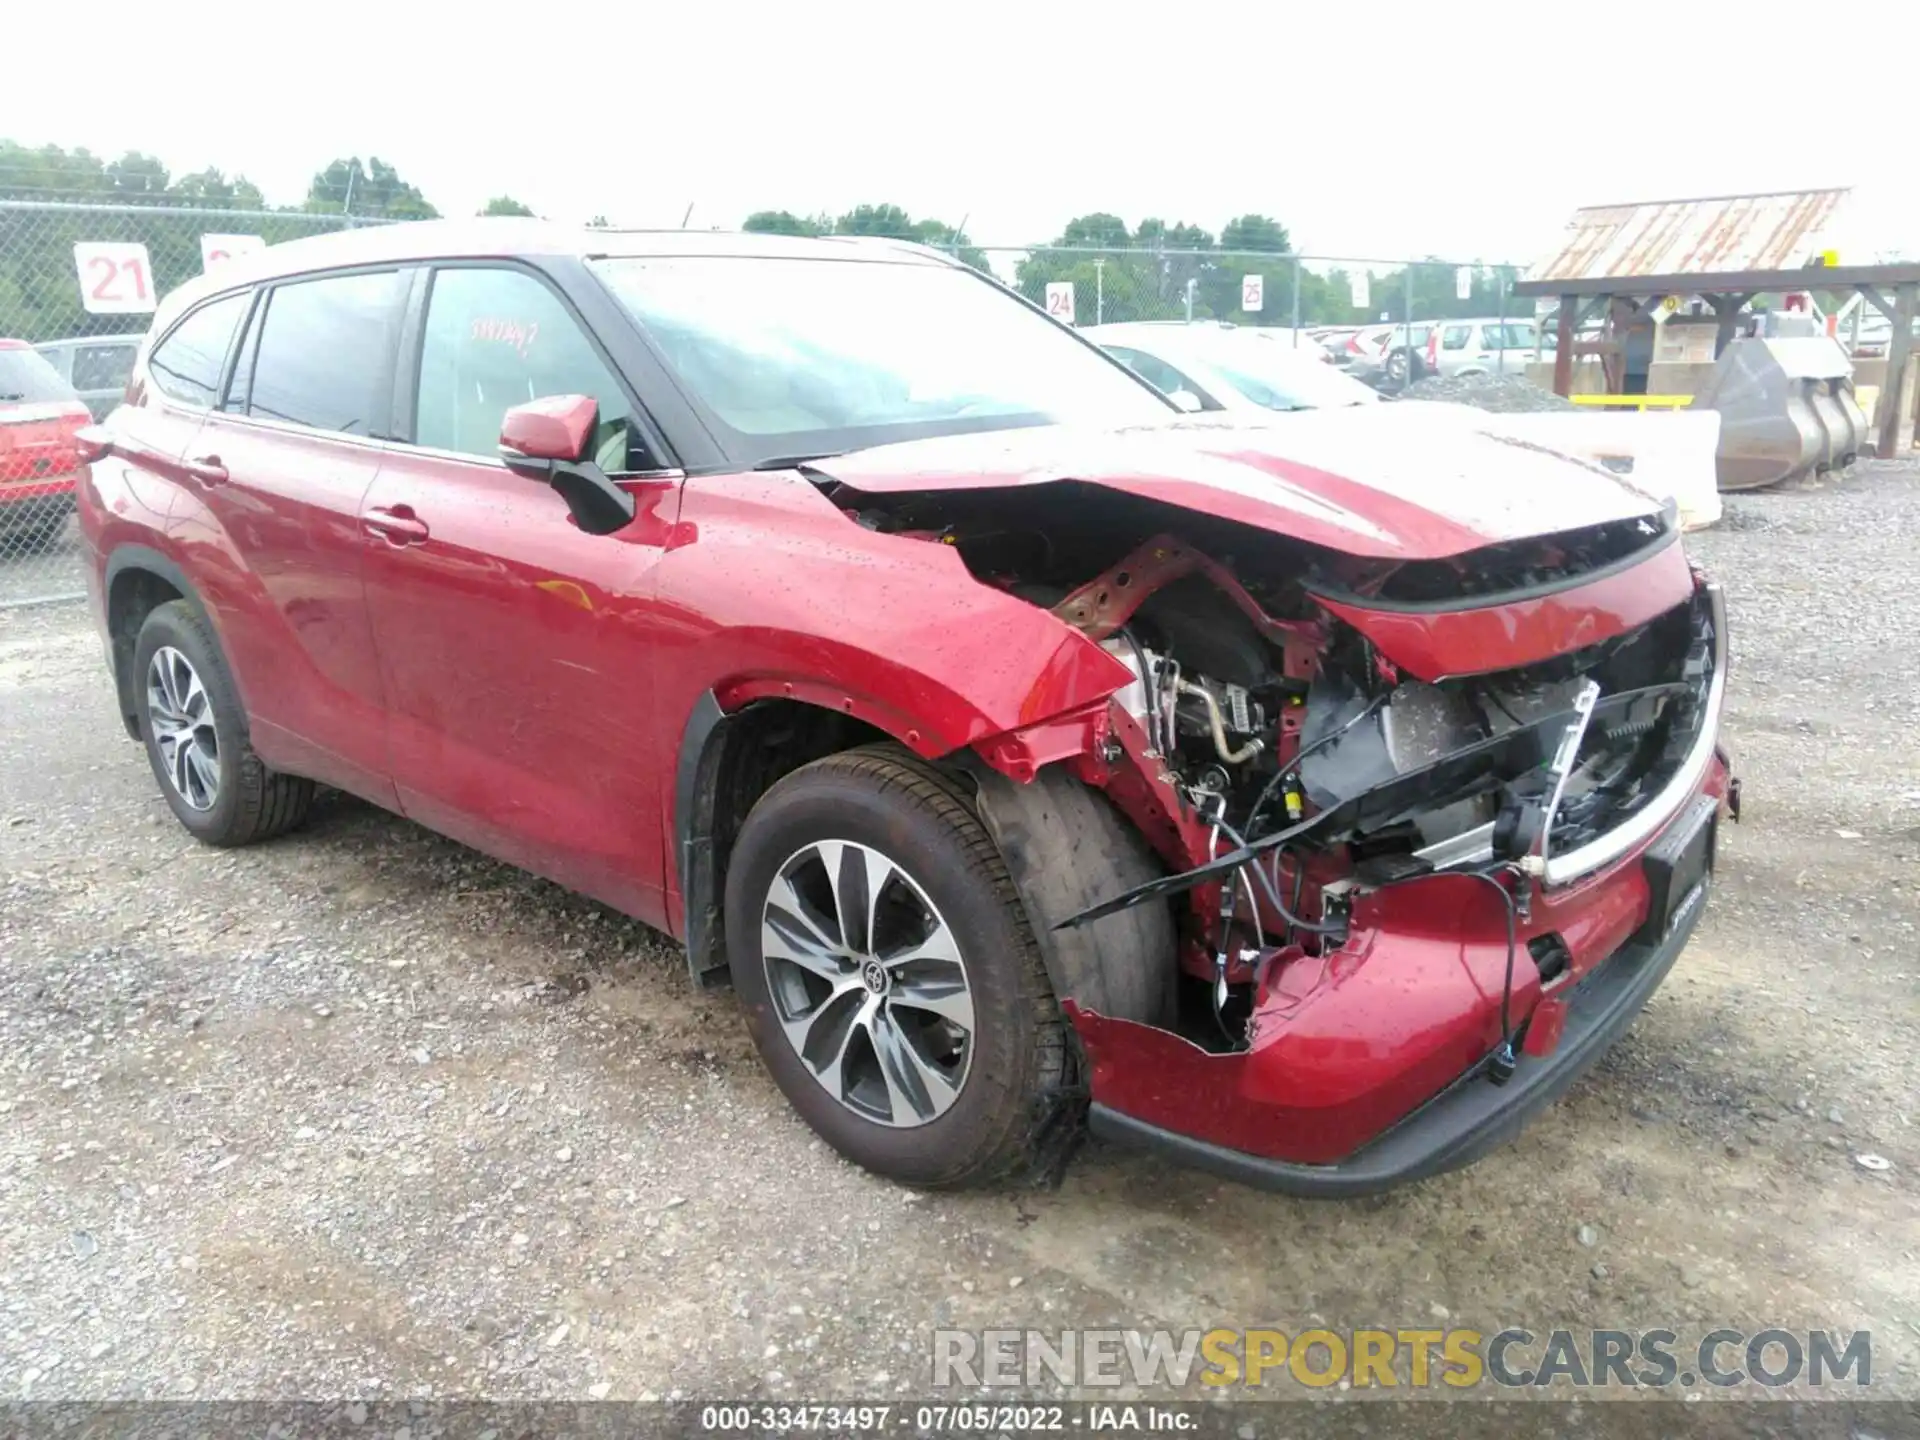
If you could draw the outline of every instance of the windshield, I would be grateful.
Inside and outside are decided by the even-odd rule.
[[[31,404],[72,400],[76,395],[43,356],[30,349],[0,347],[0,404],[26,403]]]
[[[904,439],[1063,422],[1110,426],[1167,420],[1171,407],[1127,371],[971,271],[935,264],[755,257],[616,257],[591,264],[657,346],[733,461],[748,465],[780,457],[823,455]]]
[[[1378,403],[1379,397],[1372,389],[1326,363],[1320,349],[1293,348],[1286,339],[1243,332],[1222,332],[1198,348],[1199,357],[1246,398],[1263,407],[1276,410],[1319,409]]]

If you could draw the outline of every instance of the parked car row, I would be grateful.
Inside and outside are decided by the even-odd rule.
[[[1335,364],[1357,379],[1381,389],[1395,390],[1426,377],[1486,374],[1501,370],[1516,374],[1543,349],[1550,354],[1555,340],[1531,318],[1470,317],[1355,327],[1321,327],[1310,332],[1326,349]]]

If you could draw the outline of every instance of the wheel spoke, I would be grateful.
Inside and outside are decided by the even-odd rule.
[[[187,756],[196,786],[195,801],[204,806],[210,806],[217,789],[217,769],[215,763],[196,738],[181,748]]]
[[[817,924],[786,874],[775,876],[763,913],[762,942],[763,954],[769,959],[787,961],[837,984],[846,972],[837,944]]]
[[[849,1045],[855,1035],[866,1029],[869,1013],[877,1007],[877,1002],[853,984],[837,991],[808,1014],[786,1023],[786,1029],[803,1061],[823,1086],[838,1099],[845,1100],[844,1066]]]
[[[172,780],[178,792],[194,804],[190,775],[190,757],[195,747],[189,735],[178,740],[173,751],[171,767]]]
[[[932,1119],[945,1110],[956,1094],[952,1083],[921,1055],[910,1037],[883,1006],[875,1009],[867,1025],[888,1097],[890,1119],[896,1124],[921,1123]]]
[[[947,1021],[969,1037],[974,1028],[974,1008],[963,972],[957,964],[951,967],[940,967],[930,963],[924,969],[896,974],[889,996],[891,1004],[931,1014]]]
[[[197,675],[189,670],[187,676],[187,687],[184,695],[182,712],[185,717],[191,720],[200,720],[209,710],[209,701],[205,691]]]

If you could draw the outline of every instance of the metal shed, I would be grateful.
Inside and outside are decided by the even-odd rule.
[[[1629,321],[1650,320],[1665,298],[1698,296],[1717,316],[1716,358],[1735,335],[1742,307],[1758,296],[1798,294],[1814,290],[1856,293],[1892,322],[1876,449],[1883,458],[1896,454],[1902,430],[1901,400],[1911,364],[1920,263],[1851,266],[1836,264],[1827,244],[1831,227],[1849,192],[1842,188],[1590,206],[1575,212],[1557,249],[1534,265],[1513,291],[1517,296],[1560,300],[1553,389],[1563,396],[1569,393],[1579,327],[1597,314],[1614,313],[1616,300],[1630,302]]]

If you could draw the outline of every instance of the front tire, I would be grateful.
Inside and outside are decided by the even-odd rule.
[[[1057,1137],[1078,1131],[1066,1029],[1025,911],[994,842],[951,779],[894,746],[878,746],[826,757],[785,776],[762,797],[743,826],[727,866],[726,929],[730,969],[754,1041],[777,1084],[804,1120],[843,1156],[878,1174],[915,1186],[961,1189],[1035,1169]]]
[[[162,793],[179,822],[200,841],[223,847],[244,845],[282,834],[304,820],[314,793],[313,781],[270,771],[251,748],[247,720],[222,652],[203,616],[185,600],[156,606],[141,626],[134,649],[134,680],[140,735]]]

